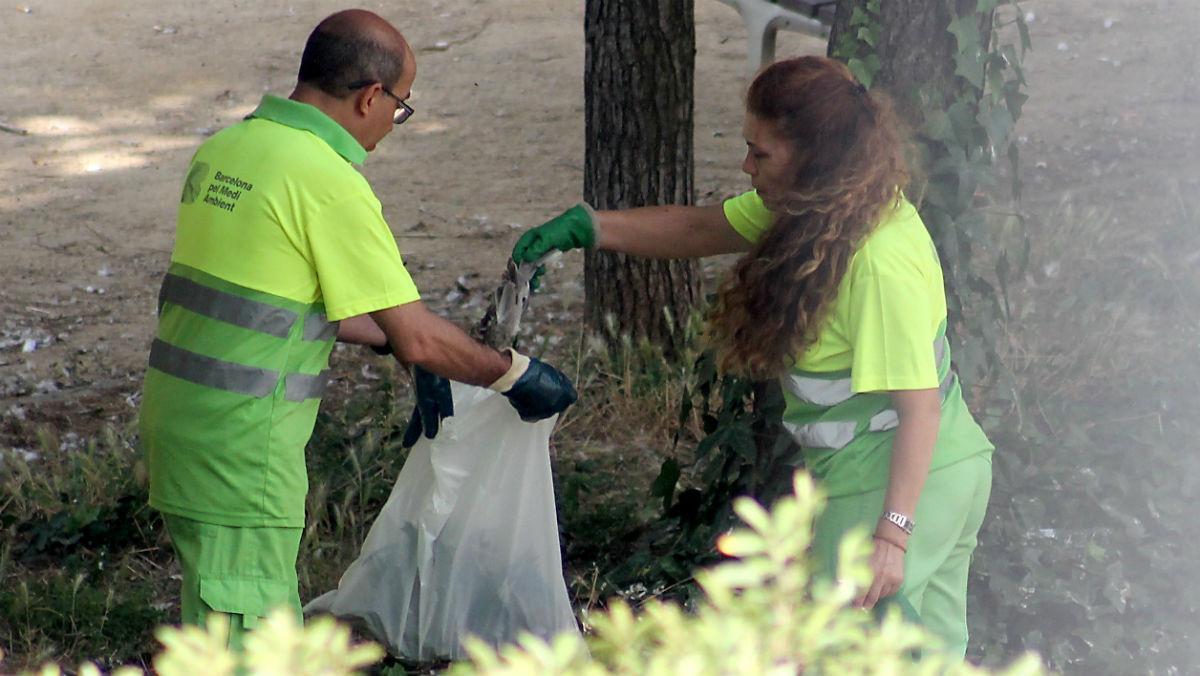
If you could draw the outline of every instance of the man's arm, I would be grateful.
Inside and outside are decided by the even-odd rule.
[[[454,324],[429,311],[421,301],[414,302],[370,313],[370,317],[386,337],[397,359],[405,363],[418,365],[435,374],[457,381],[484,387],[490,386],[507,373],[511,364],[511,358],[508,354],[499,352],[473,339]]]
[[[387,336],[370,315],[360,315],[346,318],[339,322],[337,337],[338,342],[379,347],[387,344]]]

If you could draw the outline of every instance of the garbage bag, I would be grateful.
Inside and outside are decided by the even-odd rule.
[[[555,418],[531,424],[522,421],[504,396],[483,388],[452,382],[455,411],[433,441],[423,438],[413,447],[387,501],[370,530],[359,555],[342,576],[337,588],[308,603],[305,613],[328,612],[367,630],[393,654],[416,660],[464,659],[463,641],[472,635],[494,645],[515,641],[524,631],[546,639],[562,631],[578,631],[563,577],[548,447]]]

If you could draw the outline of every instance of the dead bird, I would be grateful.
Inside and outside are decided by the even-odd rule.
[[[499,286],[493,294],[487,310],[475,329],[474,334],[480,341],[496,349],[502,349],[513,346],[518,333],[522,316],[528,304],[531,291],[531,281],[539,268],[555,261],[561,256],[561,252],[552,251],[535,262],[520,264],[509,258]]]

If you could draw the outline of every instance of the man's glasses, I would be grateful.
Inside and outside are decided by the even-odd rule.
[[[400,125],[412,116],[414,112],[413,108],[386,87],[381,87],[383,93],[396,101],[397,105],[396,109],[393,115],[393,121],[394,125]],[[377,81],[370,80],[354,82],[346,87],[349,89],[360,89],[377,83]]]

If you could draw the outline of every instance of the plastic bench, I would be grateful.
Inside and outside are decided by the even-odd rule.
[[[836,8],[836,0],[719,0],[739,11],[747,30],[747,68],[752,73],[774,60],[776,32],[781,28],[827,38]]]

